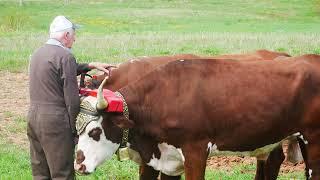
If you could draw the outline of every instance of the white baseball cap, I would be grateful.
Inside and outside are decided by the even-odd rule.
[[[64,16],[56,16],[50,25],[50,33],[52,33],[62,31],[70,28],[77,29],[81,26],[78,26],[80,25],[74,24]]]

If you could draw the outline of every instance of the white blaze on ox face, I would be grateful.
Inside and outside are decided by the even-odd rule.
[[[98,165],[102,164],[105,160],[110,159],[115,152],[119,148],[120,144],[114,143],[107,139],[106,138],[104,131],[101,124],[103,119],[101,115],[98,121],[92,121],[88,124],[83,133],[80,134],[77,149],[77,155],[76,159],[74,163],[75,169],[76,170],[82,173],[92,173]],[[96,98],[90,97],[86,97],[89,99],[83,99],[89,101],[94,108],[96,103]]]

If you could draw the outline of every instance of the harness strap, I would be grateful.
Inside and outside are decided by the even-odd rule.
[[[129,112],[127,104],[123,96],[120,92],[116,91],[115,94],[121,98],[123,102],[123,114],[125,117],[125,118],[129,119]],[[123,131],[122,140],[120,144],[120,148],[128,147],[127,146],[128,139],[129,133],[129,129],[127,128],[125,129],[123,129]]]
[[[80,112],[85,113],[83,114],[88,114],[92,116],[96,116],[100,115],[96,112],[91,111],[86,109],[80,108]]]
[[[120,145],[120,149],[121,148],[127,147],[128,138],[129,134],[129,129],[124,129],[123,131],[122,140]]]

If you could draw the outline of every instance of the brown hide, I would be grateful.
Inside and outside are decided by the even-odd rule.
[[[208,142],[216,144],[219,150],[249,151],[280,140],[296,132],[302,132],[307,138],[310,143],[310,150],[307,155],[314,158],[310,163],[315,179],[319,179],[319,148],[316,139],[320,133],[318,120],[320,115],[319,109],[320,89],[320,75],[318,67],[320,62],[319,56],[312,55],[304,60],[246,62],[222,60],[189,60],[172,62],[158,68],[139,80],[119,90],[125,98],[129,107],[130,117],[135,123],[134,131],[143,133],[143,134],[182,148],[186,159],[185,165],[186,179],[202,179],[206,160]]]
[[[103,87],[110,90],[115,91],[128,84],[129,82],[137,80],[159,66],[167,63],[173,61],[183,59],[195,59],[201,57],[191,54],[177,54],[179,55],[167,56],[142,57],[141,57],[127,61],[123,63],[119,64],[117,68],[111,68],[110,75],[107,84]],[[104,74],[96,75],[96,80],[92,80],[86,81],[86,86],[92,89],[97,89],[103,80],[107,76]]]
[[[191,54],[180,54],[178,55],[168,56],[148,57],[136,58],[120,64],[117,68],[113,68],[111,71],[111,75],[107,83],[104,88],[106,88],[115,91],[128,84],[129,82],[137,80],[143,76],[150,72],[157,67],[172,61],[184,59],[196,59],[201,57]],[[280,59],[284,57],[289,57],[291,56],[285,53],[266,50],[262,49],[251,53],[241,54],[229,54],[213,56],[206,58],[215,59],[224,59],[243,60],[247,61],[266,60],[273,60],[276,58]],[[91,89],[98,88],[105,76],[106,75],[97,75],[97,80],[95,84],[93,84],[92,80],[87,81],[86,83]]]
[[[115,91],[126,85],[130,82],[132,82],[139,79],[157,67],[172,61],[183,59],[194,59],[199,58],[201,57],[191,54],[180,54],[182,55],[167,56],[149,57],[145,57],[131,60],[126,62],[119,65],[118,68],[112,69],[111,74],[111,75],[108,80],[108,82],[104,87],[104,88],[109,89],[113,91]],[[102,79],[103,81],[104,75]]]

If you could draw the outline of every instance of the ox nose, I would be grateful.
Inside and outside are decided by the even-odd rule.
[[[86,175],[90,173],[86,172],[86,166],[83,164],[75,164],[75,167],[74,167],[77,173],[79,173],[81,175]]]
[[[79,150],[76,152],[76,162],[77,164],[81,164],[85,159],[85,157],[83,151]]]
[[[86,170],[86,166],[84,164],[80,164],[79,172],[83,174],[84,174]]]

